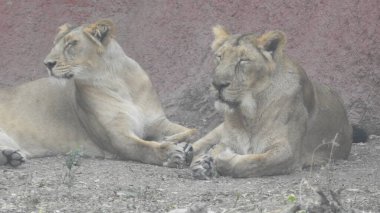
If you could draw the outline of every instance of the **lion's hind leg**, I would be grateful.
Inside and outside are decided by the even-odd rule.
[[[24,153],[21,151],[19,146],[6,134],[0,129],[0,165],[6,165],[8,164],[14,167],[16,167],[20,165],[26,161],[26,157]]]

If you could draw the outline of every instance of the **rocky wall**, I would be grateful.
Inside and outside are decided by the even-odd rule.
[[[212,41],[211,27],[216,24],[222,24],[233,32],[254,32],[259,34],[269,30],[278,29],[284,31],[288,38],[286,52],[303,66],[311,79],[325,83],[339,91],[345,102],[351,122],[363,126],[371,133],[380,134],[380,6],[379,0],[329,0],[303,0],[286,1],[270,0],[266,1],[254,0],[202,0],[186,1],[164,0],[107,1],[93,0],[38,0],[28,1],[0,0],[0,26],[1,32],[0,47],[0,87],[15,85],[48,75],[42,62],[52,46],[52,42],[58,26],[67,22],[75,24],[87,23],[102,18],[112,19],[118,28],[117,39],[128,55],[136,60],[149,73],[162,101],[167,113],[171,119],[199,128],[204,133],[219,123],[222,117],[214,111],[209,94],[212,55],[209,47]]]

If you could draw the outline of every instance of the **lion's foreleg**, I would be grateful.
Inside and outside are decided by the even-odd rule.
[[[192,173],[193,178],[197,179],[201,179],[205,180],[214,177],[218,176],[215,163],[215,157],[219,155],[224,149],[225,151],[225,145],[220,143],[214,145],[212,149],[209,149],[195,156],[190,166]]]
[[[220,142],[221,137],[223,129],[223,123],[210,132],[208,134],[192,144],[194,151],[194,155],[200,155],[205,153],[209,151],[212,147]]]
[[[158,165],[163,163],[164,157],[163,155],[164,151],[160,149],[160,144],[157,142],[149,141],[145,141],[135,136],[123,134],[111,136],[111,145],[113,149],[118,154],[120,158],[127,160],[131,160],[143,162],[143,163],[156,164]]]
[[[149,164],[171,167],[182,167],[190,163],[187,155],[188,147],[184,145],[177,145],[171,142],[167,142],[161,143],[153,141],[146,141],[132,134],[120,133],[119,134],[111,133],[110,142],[112,148],[121,159],[128,160],[132,160],[141,162]]]
[[[220,149],[218,145],[220,145],[220,141],[223,128],[223,124],[220,124],[219,126],[210,132],[205,136],[192,144],[193,148],[194,157],[190,166],[192,172],[192,176],[197,179],[208,179],[217,175],[214,162],[214,157]]]
[[[23,152],[21,149],[12,138],[11,138],[4,132],[0,129],[0,165],[3,165],[8,164],[15,167],[25,162],[27,153]]]
[[[180,142],[188,141],[191,136],[195,133],[196,133],[196,129],[194,129],[188,128],[170,121],[166,117],[162,116],[154,121],[152,124],[146,126],[145,130],[149,134],[149,138],[151,138],[157,141],[169,141],[177,143]]]
[[[167,119],[165,119],[160,126],[160,131],[161,131],[165,134],[164,136],[164,140],[166,141],[177,142],[181,142],[186,140],[194,134],[195,134],[197,130],[195,129],[191,129],[178,124],[172,122]]]
[[[219,174],[225,176],[240,177],[238,178],[261,176],[283,174],[288,173],[293,167],[293,159],[292,155],[290,151],[286,149],[279,148],[270,150],[264,153],[240,155],[232,152],[228,149],[220,153],[215,159],[216,168]]]

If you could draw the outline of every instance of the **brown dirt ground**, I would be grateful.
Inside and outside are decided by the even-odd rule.
[[[366,143],[354,144],[349,159],[345,161],[339,161],[322,168],[314,168],[312,172],[308,170],[297,171],[289,175],[256,178],[238,179],[227,177],[221,177],[206,181],[192,180],[189,169],[174,169],[142,164],[128,161],[92,159],[81,159],[80,165],[72,169],[72,179],[67,176],[67,169],[64,156],[31,159],[27,163],[16,169],[0,165],[0,212],[146,212],[166,212],[178,208],[186,208],[193,204],[202,203],[215,212],[261,212],[266,212],[290,205],[289,196],[293,194],[298,202],[306,205],[316,201],[317,197],[313,188],[320,188],[325,192],[330,189],[335,190],[342,188],[341,201],[345,212],[351,209],[361,210],[358,212],[380,212],[380,137],[371,136],[371,140]]]

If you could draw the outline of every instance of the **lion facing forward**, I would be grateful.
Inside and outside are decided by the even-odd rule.
[[[258,38],[252,34],[243,34],[231,35],[222,26],[215,26],[214,31],[215,39],[212,45],[212,49],[216,57],[216,65],[212,83],[216,91],[217,96],[216,107],[224,113],[224,123],[193,144],[195,156],[191,166],[194,178],[207,179],[217,174],[236,177],[247,177],[282,174],[291,172],[296,167],[326,163],[330,159],[346,159],[350,152],[352,141],[352,128],[348,121],[345,109],[339,96],[332,90],[326,86],[310,81],[303,69],[284,55],[283,51],[286,41],[284,33],[277,31],[268,32]]]
[[[54,46],[44,62],[48,69],[49,73],[52,77],[30,82],[17,87],[0,90],[0,165],[9,163],[15,167],[25,161],[25,157],[40,157],[66,153],[81,146],[87,156],[102,156],[106,153],[116,154],[121,159],[138,161],[144,163],[168,166],[172,167],[183,166],[191,153],[191,146],[185,146],[174,143],[185,140],[195,131],[171,122],[166,117],[148,76],[139,64],[125,54],[117,42],[113,39],[114,29],[112,22],[105,20],[100,20],[95,23],[77,27],[73,27],[68,24],[61,26],[54,42]]]

